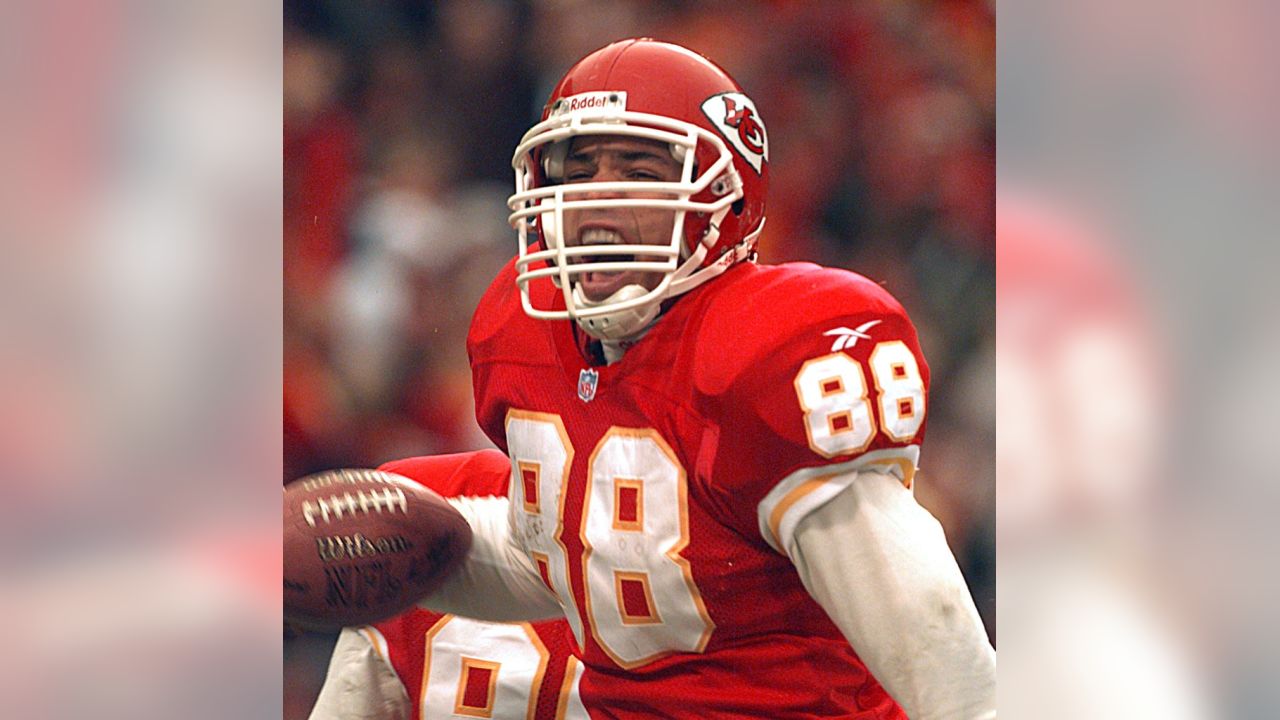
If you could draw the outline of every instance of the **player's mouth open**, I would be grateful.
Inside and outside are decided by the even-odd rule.
[[[578,282],[586,298],[594,302],[603,301],[619,289],[629,284],[639,284],[640,273],[632,271],[589,271],[578,275]],[[589,262],[630,260],[634,256],[606,256],[599,259],[592,257],[585,261]]]
[[[587,299],[596,302],[602,301],[627,284],[635,284],[639,282],[639,273],[626,270],[591,270],[579,274],[576,279]],[[579,237],[579,246],[603,246],[631,244],[624,236],[615,230],[606,228],[584,228]],[[618,254],[603,252],[578,257],[574,264],[584,264],[631,262],[637,258],[634,254]]]

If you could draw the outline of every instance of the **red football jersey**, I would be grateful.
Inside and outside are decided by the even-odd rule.
[[[361,629],[383,658],[388,660],[405,687],[411,706],[411,720],[447,717],[515,717],[548,720],[563,716],[578,703],[574,682],[577,663],[571,652],[572,643],[563,621],[535,623],[491,623],[415,609],[398,617]],[[495,450],[471,453],[413,458],[385,463],[380,469],[411,478],[446,496],[505,496],[511,473],[510,460]]]
[[[516,472],[509,492],[515,530],[546,583],[560,599],[582,653],[581,701],[594,717],[905,717],[803,586],[787,555],[798,520],[837,494],[853,469],[877,463],[910,485],[924,429],[928,373],[912,326],[901,306],[883,289],[861,276],[805,263],[772,267],[743,263],[681,298],[618,362],[592,365],[574,324],[530,319],[523,311],[510,264],[497,278],[477,308],[469,338],[478,420],[489,437],[509,454]],[[555,298],[537,298],[543,308]]]
[[[571,651],[572,644],[563,621],[535,623],[495,623],[415,609],[395,618],[359,629],[395,671],[408,695],[410,706],[408,717],[414,720],[460,717],[527,718],[538,720],[585,716],[567,711],[578,704],[573,668],[579,666]]]

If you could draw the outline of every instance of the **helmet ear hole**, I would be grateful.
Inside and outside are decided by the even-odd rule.
[[[557,183],[563,182],[564,176],[564,165],[568,154],[569,146],[569,140],[561,140],[549,144],[542,152],[542,167],[545,177],[550,181]]]
[[[744,207],[744,203],[743,199],[739,199],[731,204],[730,208],[735,215],[741,215],[743,211]]]
[[[538,214],[538,229],[544,243],[544,247],[549,248],[556,247],[559,243],[558,231],[555,221],[555,211],[550,207],[554,205],[549,199],[544,199],[538,203],[540,208],[548,208]]]

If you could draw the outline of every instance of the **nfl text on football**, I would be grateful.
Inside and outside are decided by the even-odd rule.
[[[322,472],[296,480],[284,487],[284,619],[304,628],[326,629],[370,623],[398,614],[438,587],[467,555],[473,538],[466,520],[438,494],[402,476],[377,470],[342,469]]]

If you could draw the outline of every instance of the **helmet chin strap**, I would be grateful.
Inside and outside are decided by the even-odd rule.
[[[576,321],[582,330],[593,337],[603,341],[623,340],[635,336],[649,326],[656,318],[660,310],[660,303],[654,302],[643,306],[621,310],[591,317],[577,317]],[[586,298],[579,285],[575,285],[572,291],[575,303],[583,307],[590,307],[623,302],[644,296],[649,290],[638,284],[629,284],[618,289],[603,301],[593,302]]]
[[[578,317],[574,319],[584,332],[602,341],[617,341],[631,339],[643,333],[657,318],[661,312],[662,301],[690,290],[723,271],[724,265],[711,273],[704,272],[704,278],[690,277],[697,274],[709,246],[700,243],[672,275],[672,281],[667,291],[654,301],[639,307],[624,309],[590,317]],[[649,290],[642,285],[632,284],[621,287],[602,301],[593,302],[584,295],[580,286],[575,283],[572,292],[574,303],[581,307],[592,307],[625,302],[645,295]]]

